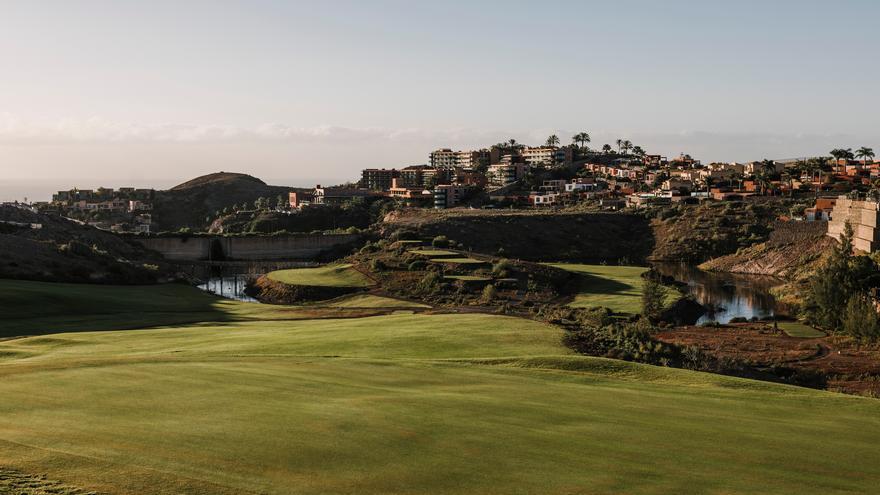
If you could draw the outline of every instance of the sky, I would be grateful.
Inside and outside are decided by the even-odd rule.
[[[536,146],[555,133],[567,142],[574,133],[587,131],[597,147],[624,137],[652,153],[674,156],[684,152],[706,161],[736,161],[816,155],[837,147],[880,146],[878,107],[880,1],[796,1],[456,1],[160,1],[0,0],[0,199],[47,199],[51,190],[103,186],[168,187],[205,173],[227,170],[252,174],[270,183],[301,186],[356,180],[362,167],[399,167],[426,162],[431,149],[484,147],[509,138]]]

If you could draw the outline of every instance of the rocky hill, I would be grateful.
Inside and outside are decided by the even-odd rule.
[[[284,186],[272,186],[253,176],[237,173],[220,172],[196,178],[164,191],[156,191],[153,207],[154,231],[169,231],[187,228],[198,230],[206,229],[216,216],[218,211],[245,203],[251,205],[260,197],[268,198],[274,204],[278,196],[287,197],[292,188]]]
[[[6,278],[51,281],[127,284],[152,282],[164,275],[164,266],[159,256],[136,245],[129,244],[118,236],[53,215],[38,214],[26,209],[13,206],[0,206],[0,278]]]

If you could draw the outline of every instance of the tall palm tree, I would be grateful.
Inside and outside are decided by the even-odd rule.
[[[633,143],[629,140],[624,140],[622,144],[622,149],[623,147],[624,154],[628,154],[631,149],[633,148]]]
[[[634,156],[642,157],[646,154],[644,150],[639,146],[634,146],[632,150]]]
[[[546,145],[549,147],[554,147],[559,145],[560,141],[559,137],[557,135],[553,134],[554,135],[549,136],[546,141]]]
[[[855,157],[863,158],[865,165],[868,165],[868,161],[869,157],[873,161],[875,154],[872,148],[862,147],[855,151]]]
[[[590,135],[586,132],[582,132],[574,135],[572,138],[573,143],[577,144],[581,147],[585,147],[583,146],[591,141]]]
[[[622,146],[624,142],[622,139],[618,139],[617,138],[616,143],[618,150],[618,154],[622,153],[621,152]]]
[[[610,144],[604,144],[602,147],[603,154],[604,153],[610,153],[612,150],[612,148]]]

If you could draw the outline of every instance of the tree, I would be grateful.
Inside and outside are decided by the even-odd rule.
[[[281,211],[286,209],[289,205],[289,203],[283,195],[279,194],[276,199],[276,210],[277,210]]]
[[[869,296],[863,293],[855,293],[848,300],[841,319],[841,330],[845,333],[854,337],[860,340],[875,340],[880,334],[880,319],[871,299]]]
[[[632,142],[628,140],[624,140],[621,146],[625,155],[629,153],[629,152],[633,147],[633,146]]]
[[[559,137],[557,135],[553,134],[548,137],[546,141],[546,145],[549,147],[554,147],[559,145],[560,141]]]
[[[644,157],[646,154],[644,150],[639,146],[634,146],[632,150],[633,154],[634,155],[640,157]]]
[[[845,166],[848,162],[848,160],[853,159],[855,156],[850,148],[842,149],[844,148],[838,148],[830,151],[829,154],[834,157],[839,170],[841,160],[846,160],[844,163],[844,172],[845,170]]]
[[[622,139],[618,139],[617,138],[616,143],[618,150],[618,154],[622,153],[621,152],[622,146],[624,142]]]
[[[482,292],[481,299],[482,303],[489,303],[493,301],[493,300],[497,298],[497,289],[492,285],[490,284],[485,286]]]
[[[612,148],[610,144],[604,144],[602,147],[602,151],[606,154],[611,152],[612,150]]]
[[[591,138],[589,134],[585,132],[581,132],[576,134],[572,137],[573,144],[579,144],[581,148],[587,143],[591,142]]]
[[[807,297],[808,314],[815,323],[825,328],[832,329],[839,328],[841,321],[841,311],[855,291],[850,269],[850,264],[853,246],[852,242],[853,230],[848,221],[838,243],[833,247],[832,252],[825,264],[819,268],[810,280],[810,290]]]
[[[642,315],[654,322],[659,317],[664,307],[665,297],[666,294],[665,289],[655,278],[649,276],[643,281],[642,304]]]
[[[259,211],[262,210],[266,209],[268,206],[268,199],[264,197],[259,197],[258,199],[254,201],[254,205],[255,209]]]
[[[855,157],[863,158],[866,166],[868,163],[869,158],[873,160],[875,154],[872,148],[862,147],[855,151]]]

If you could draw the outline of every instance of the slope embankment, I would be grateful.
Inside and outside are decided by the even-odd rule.
[[[767,241],[745,248],[740,249],[735,253],[715,258],[702,264],[700,268],[709,271],[722,271],[736,273],[774,276],[791,280],[800,280],[809,276],[836,241],[826,235],[827,224],[823,222],[803,222],[781,221],[775,223]]]
[[[379,226],[382,236],[407,233],[425,239],[442,236],[454,241],[460,249],[533,261],[589,260],[616,263],[636,264],[644,261],[651,251],[653,244],[653,233],[647,219],[639,215],[616,213],[584,213],[468,210],[446,211],[420,210],[392,211]]]

